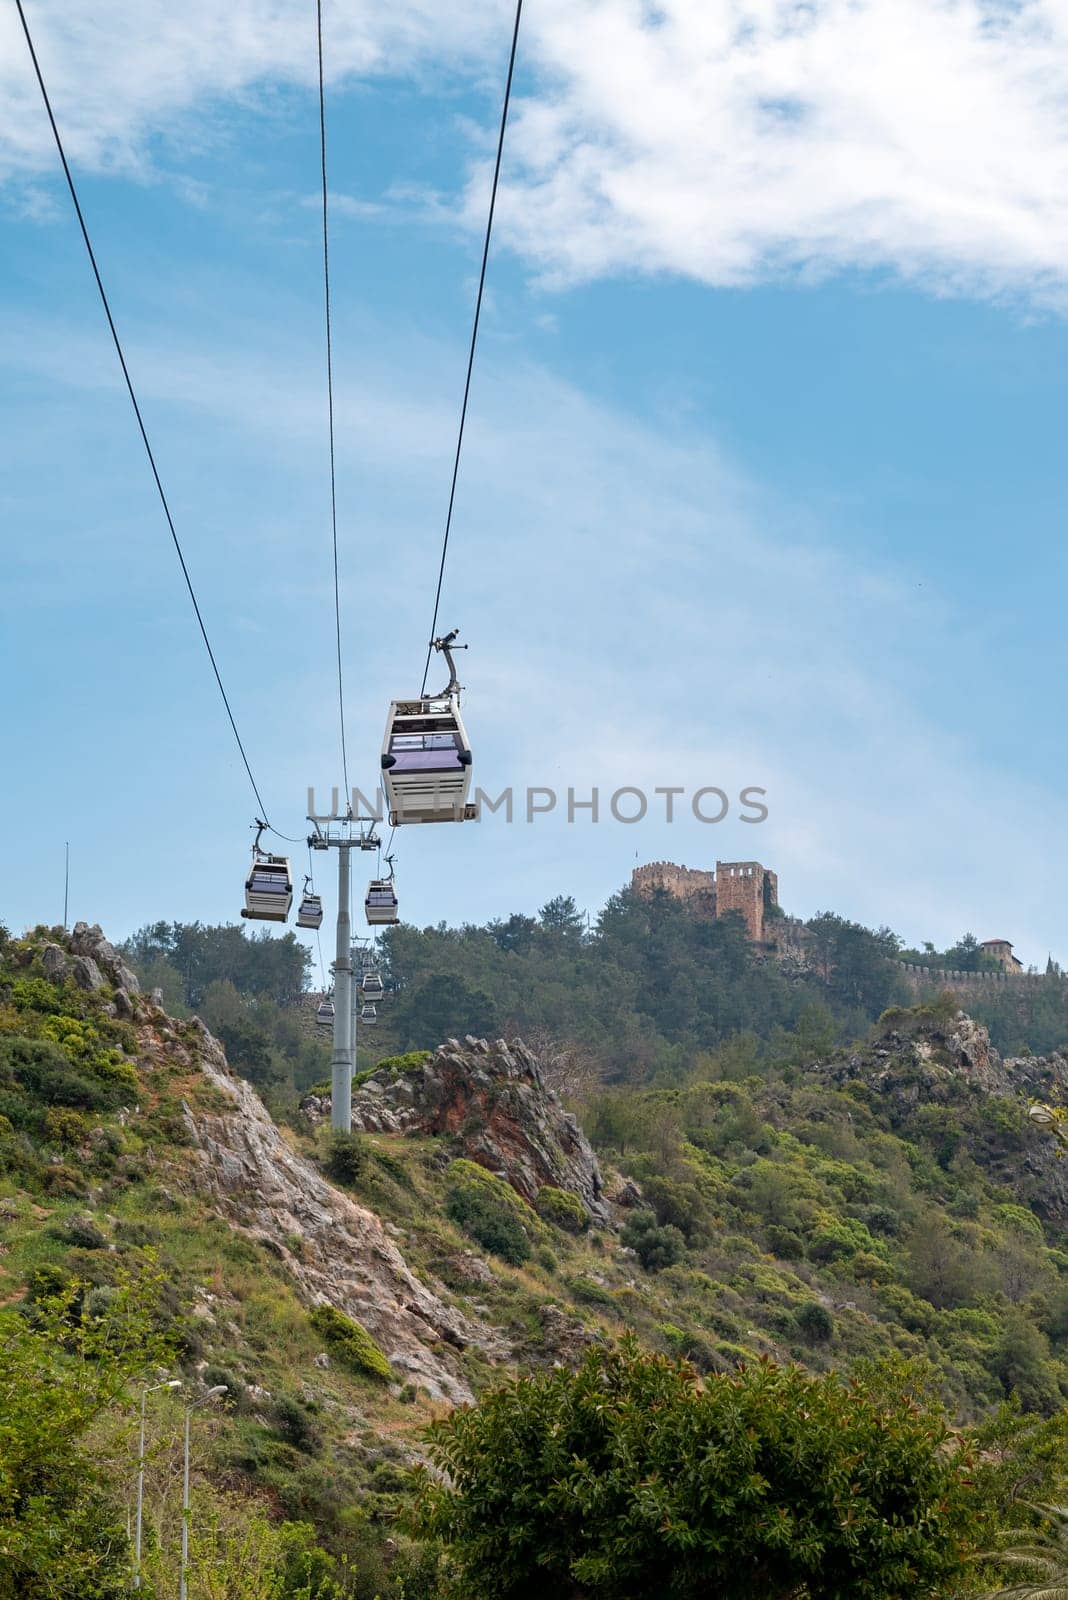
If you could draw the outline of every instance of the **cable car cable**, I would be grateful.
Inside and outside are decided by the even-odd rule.
[[[453,467],[445,528],[436,589],[432,624],[430,634],[431,641],[436,637],[439,609],[456,493],[458,474],[466,420],[491,238],[518,42],[523,0],[517,0],[494,170],[466,374]],[[428,646],[421,693],[425,694],[433,648],[432,642]]]
[[[251,768],[221,676],[161,479],[97,261],[25,13],[22,0],[15,0],[31,59],[78,222],[152,474],[200,631],[226,712],[246,773],[262,814],[266,816],[267,811]]]
[[[342,762],[346,797],[351,794],[348,776],[342,662],[336,484],[331,309],[329,265],[328,204],[322,10],[322,0],[316,0],[320,134],[323,255],[328,411],[330,495],[333,548],[333,571],[335,607],[337,672]]]

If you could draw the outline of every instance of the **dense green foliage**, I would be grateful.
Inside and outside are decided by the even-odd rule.
[[[724,1600],[784,1600],[803,1593],[810,1600],[879,1600],[944,1595],[978,1529],[965,1455],[948,1447],[948,1428],[940,1410],[907,1402],[908,1378],[900,1368],[845,1380],[762,1363],[699,1384],[691,1368],[641,1354],[630,1344],[614,1352],[594,1350],[579,1369],[512,1381],[486,1396],[476,1410],[455,1412],[431,1430],[431,1455],[447,1481],[424,1481],[423,1527],[445,1545],[458,1576],[457,1591],[473,1600],[539,1600],[545,1593],[613,1600],[669,1595],[675,1600],[712,1594]]]
[[[157,922],[141,929],[124,946],[124,954],[135,963],[144,984],[163,989],[165,1003],[177,1002],[196,1010],[204,1004],[212,983],[230,983],[243,996],[270,1000],[283,1007],[298,1000],[306,984],[311,956],[292,931],[277,936],[264,929],[249,936],[242,924],[210,925]]]
[[[560,897],[545,907],[539,920],[518,915],[480,927],[416,929],[402,925],[383,931],[389,977],[403,987],[381,1016],[380,1042],[392,1048],[433,1047],[447,1036],[549,1035],[587,1053],[603,1069],[632,1078],[681,1074],[695,1055],[748,1032],[757,1051],[796,1053],[795,1029],[806,1024],[828,1048],[866,1030],[881,1011],[904,992],[895,962],[897,942],[885,929],[875,934],[829,914],[811,922],[816,966],[807,975],[788,974],[749,943],[740,917],[705,922],[668,894],[644,898],[625,890],[610,900],[589,937],[572,903]]]
[[[732,1350],[784,1349],[811,1363],[872,1355],[892,1348],[936,1363],[947,1400],[969,1417],[1015,1393],[1027,1409],[1050,1414],[1068,1398],[1068,1260],[1063,1227],[1035,1214],[1041,1182],[1026,1157],[1030,1141],[1025,1102],[976,1093],[965,1075],[938,1074],[944,1043],[937,1013],[907,1013],[932,1067],[913,1066],[911,1038],[856,1055],[853,1075],[841,1085],[834,1073],[775,1068],[740,1082],[703,1077],[675,1090],[608,1090],[592,1106],[586,1126],[601,1150],[640,1183],[648,1210],[634,1214],[621,1235],[675,1303],[672,1320],[681,1324],[681,1306],[712,1340],[708,1360],[729,1359]],[[875,1086],[892,1062],[900,1062],[894,1093]]]
[[[166,1347],[154,1324],[150,1278],[116,1288],[108,1298],[90,1297],[79,1284],[35,1296],[30,1317],[9,1310],[0,1314],[0,1600],[108,1600],[129,1593],[129,1549],[119,1521],[117,1498],[89,1437],[99,1420],[125,1398],[131,1381],[161,1358]]]

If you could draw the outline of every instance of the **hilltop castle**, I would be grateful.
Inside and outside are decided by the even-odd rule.
[[[742,916],[749,939],[779,961],[806,969],[811,963],[811,934],[802,920],[784,915],[778,903],[778,875],[758,862],[717,862],[715,871],[687,868],[664,860],[633,868],[630,888],[636,894],[648,897],[660,891],[688,904],[697,915],[712,920],[736,911]],[[978,946],[989,965],[974,971],[953,971],[936,964],[930,967],[901,961],[900,967],[905,980],[916,995],[926,994],[935,986],[959,988],[1015,979],[1032,981],[1034,975],[1025,972],[1008,939],[989,939]],[[1047,976],[1058,972],[1050,959]]]
[[[770,924],[778,919],[778,883],[776,874],[757,862],[728,863],[717,861],[715,871],[693,869],[662,861],[634,868],[630,887],[636,894],[648,896],[659,890],[691,904],[696,912],[709,918],[720,918],[735,910],[742,915],[750,940],[762,945],[775,942]]]

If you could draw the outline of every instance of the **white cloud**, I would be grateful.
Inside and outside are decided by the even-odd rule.
[[[852,267],[888,269],[943,290],[1060,292],[1068,263],[1068,10],[1061,0],[810,0],[665,0],[655,7],[640,0],[545,0],[535,48],[550,87],[519,111],[513,149],[524,181],[508,195],[501,219],[512,241],[549,273],[582,278],[619,269],[678,272],[715,284],[742,284],[792,268],[823,272]]]
[[[205,113],[243,102],[279,83],[310,86],[317,81],[314,5],[308,0],[227,0],[222,6],[206,0],[108,0],[102,5],[80,0],[25,0],[28,20],[69,155],[81,164],[102,170],[141,171],[154,136],[173,131],[195,109],[205,134]],[[327,73],[333,84],[355,75],[414,74],[429,66],[478,65],[485,37],[506,0],[452,0],[444,7],[431,0],[394,0],[385,6],[370,0],[325,1],[324,9]],[[54,151],[16,10],[8,4],[0,15],[0,173],[36,172],[53,164]]]
[[[520,82],[500,215],[501,234],[551,281],[625,271],[680,273],[712,284],[743,284],[787,272],[823,274],[853,267],[890,271],[938,292],[1023,293],[1047,302],[1061,298],[1068,259],[1068,7],[1060,0],[662,0],[540,0],[524,18]],[[314,39],[307,6],[295,0],[236,0],[222,7],[195,0],[174,7],[161,0],[28,0],[39,49],[73,156],[99,169],[144,170],[155,135],[210,138],[214,113],[253,101],[277,84],[314,82]],[[331,81],[371,74],[461,73],[498,92],[511,0],[393,0],[387,7],[363,2],[326,8]],[[37,174],[53,157],[13,7],[0,14],[0,173]],[[462,208],[473,227],[482,224],[485,139],[476,135],[477,165]]]

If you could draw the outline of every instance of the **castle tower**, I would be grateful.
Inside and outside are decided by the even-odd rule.
[[[775,873],[756,862],[727,863],[716,862],[716,916],[721,917],[732,911],[738,911],[743,917],[750,940],[762,944],[767,938],[766,920],[768,911],[778,905],[777,878]]]

